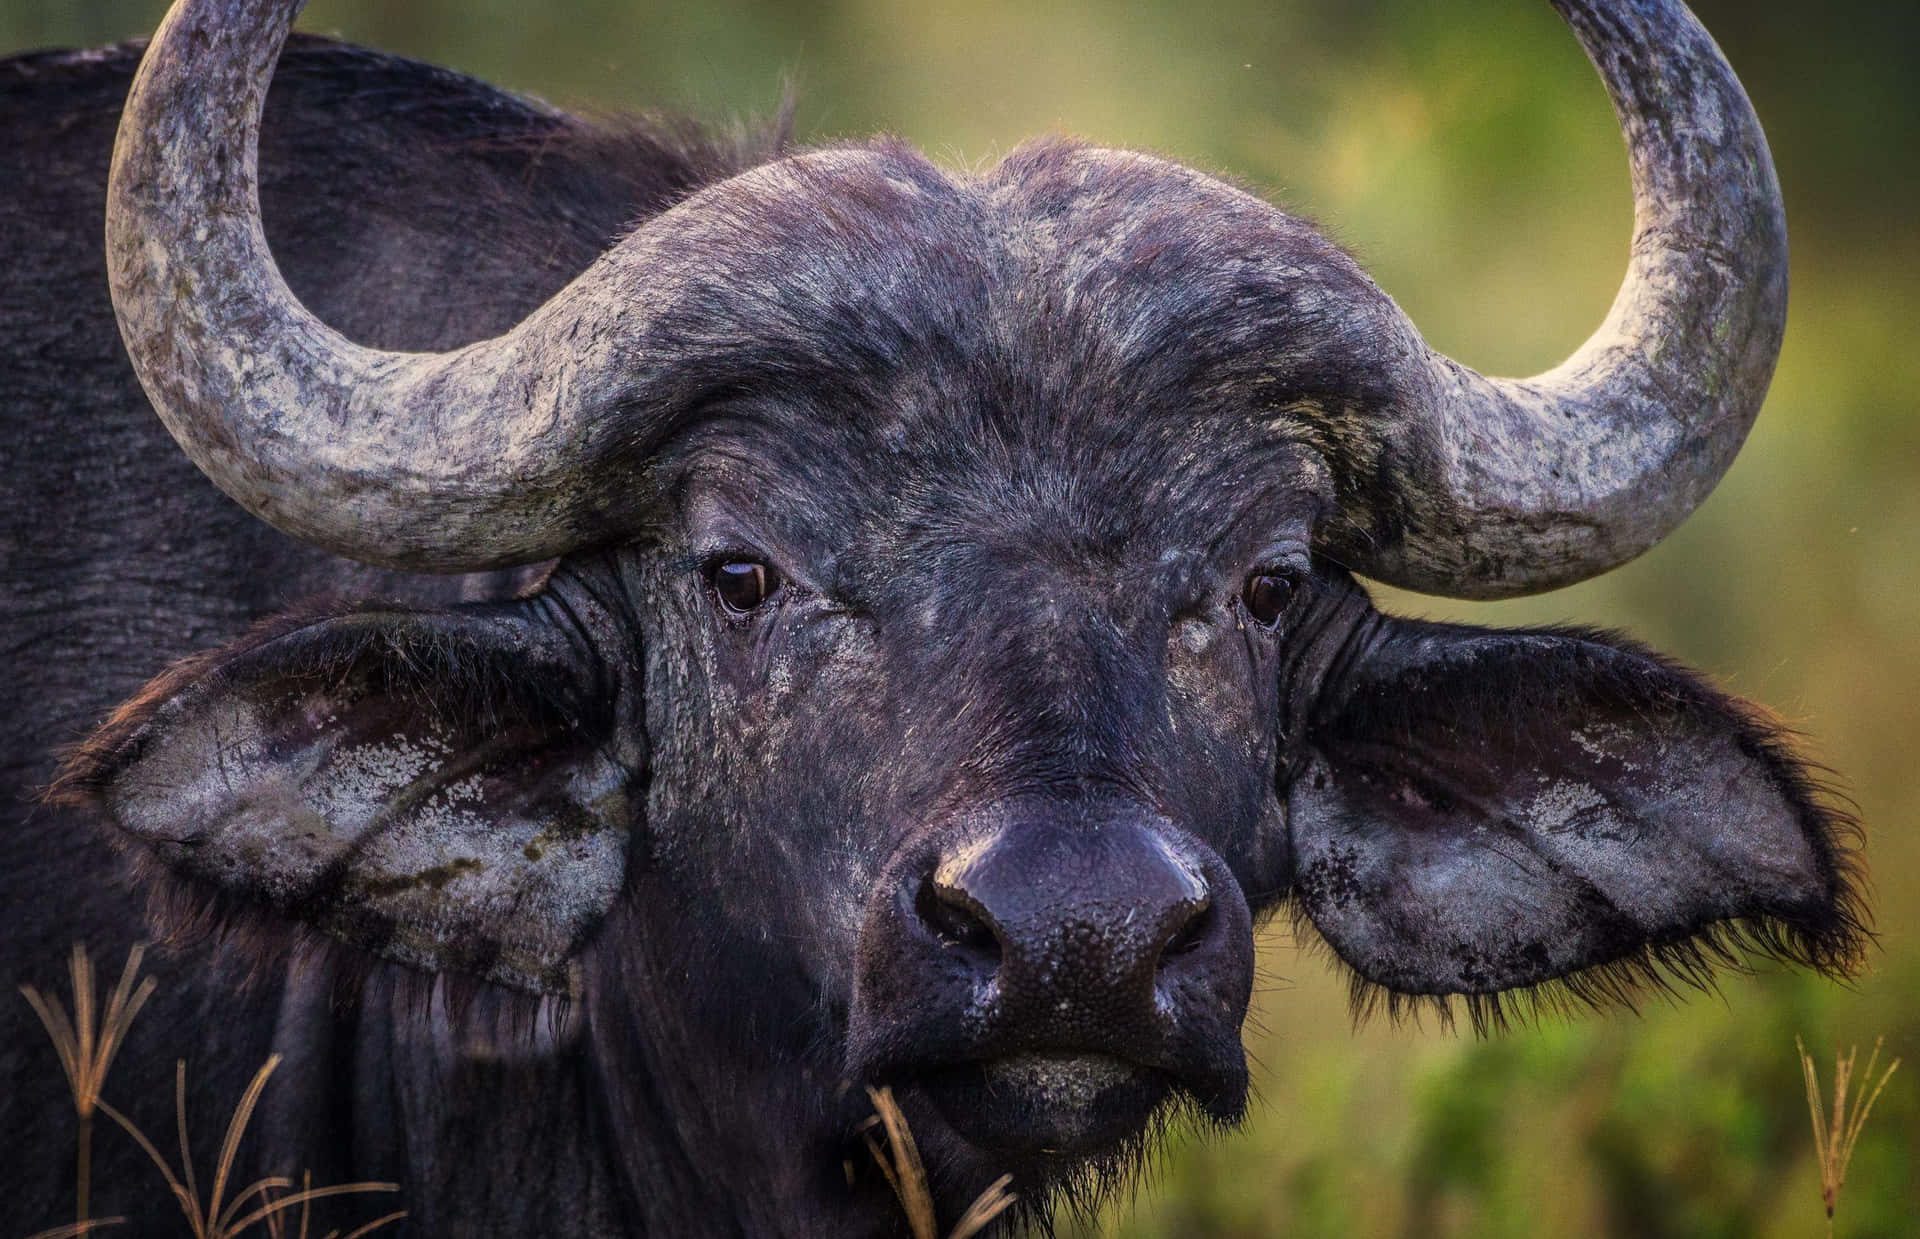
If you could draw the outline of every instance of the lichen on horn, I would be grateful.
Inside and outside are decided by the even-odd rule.
[[[465,571],[539,561],[581,544],[621,504],[619,459],[647,437],[630,420],[596,415],[642,403],[624,354],[644,332],[646,315],[667,297],[634,299],[631,278],[661,246],[658,235],[639,233],[506,335],[445,354],[394,353],[358,346],[320,322],[293,296],[272,259],[261,227],[256,166],[260,115],[273,65],[302,4],[297,0],[179,0],[151,42],[126,103],[113,160],[106,231],[110,282],[122,335],[142,384],[170,431],[200,468],[246,509],[297,539],[365,562],[418,571]],[[670,290],[677,274],[663,262],[658,287]]]
[[[1628,272],[1604,324],[1568,360],[1544,374],[1525,380],[1489,378],[1427,349],[1404,319],[1381,334],[1407,342],[1409,406],[1382,420],[1378,439],[1391,479],[1359,494],[1329,552],[1371,576],[1421,592],[1462,597],[1503,597],[1542,591],[1590,578],[1643,552],[1677,526],[1702,501],[1730,465],[1762,403],[1781,344],[1787,301],[1787,238],[1780,193],[1764,136],[1745,93],[1712,39],[1679,0],[1553,0],[1600,73],[1621,120],[1631,167],[1636,217]]]

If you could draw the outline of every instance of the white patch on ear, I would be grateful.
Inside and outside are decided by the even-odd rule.
[[[331,823],[334,833],[349,841],[356,838],[402,790],[422,777],[453,753],[447,736],[439,729],[424,729],[416,736],[395,736],[372,743],[344,746],[329,754],[330,770],[326,780],[309,782],[302,790],[314,812]]]
[[[627,820],[624,773],[610,760],[591,756],[569,771],[557,803],[563,815],[528,814],[522,806],[485,804],[477,798],[478,777],[469,775],[437,789],[363,843],[342,894],[345,901],[392,920],[395,930],[388,952],[424,968],[437,968],[483,941],[500,953],[495,969],[509,975],[541,974],[565,957],[574,938],[597,921],[624,881],[627,831],[607,825]]]
[[[519,989],[553,993],[576,945],[606,911],[624,881],[629,820],[625,770],[610,757],[561,733],[530,739],[524,785],[515,781],[521,754],[501,748],[479,728],[468,738],[423,714],[407,718],[407,732],[357,737],[351,705],[316,711],[297,696],[263,700],[239,691],[183,694],[163,707],[149,725],[143,746],[108,792],[108,808],[122,829],[146,843],[172,868],[230,894],[257,901],[379,955],[430,971],[461,967]],[[569,746],[558,757],[545,745]]]
[[[1545,786],[1532,797],[1524,811],[1525,820],[1534,829],[1550,834],[1566,832],[1593,810],[1603,810],[1609,805],[1606,796],[1588,784],[1569,780],[1555,780]]]
[[[1636,772],[1642,769],[1642,765],[1628,758],[1642,742],[1624,727],[1604,722],[1594,722],[1573,729],[1570,733],[1573,742],[1595,760],[1617,762],[1625,771]]]

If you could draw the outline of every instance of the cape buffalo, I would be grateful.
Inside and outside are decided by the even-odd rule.
[[[1606,323],[1565,364],[1529,380],[1489,379],[1435,352],[1352,259],[1306,224],[1219,180],[1146,155],[1044,139],[966,175],[885,139],[796,151],[779,131],[729,142],[677,127],[606,130],[441,71],[314,39],[287,39],[298,0],[179,0],[148,48],[28,56],[0,64],[3,635],[11,705],[0,722],[8,972],[39,981],[77,937],[109,957],[153,922],[183,943],[115,1072],[115,1097],[150,1132],[171,1130],[170,1058],[192,1056],[196,1094],[230,1098],[269,1050],[287,1057],[248,1145],[256,1170],[402,1182],[412,1235],[895,1235],[905,1222],[857,1142],[869,1085],[893,1085],[924,1151],[943,1220],[1006,1172],[1032,1212],[1124,1173],[1170,1112],[1234,1123],[1248,1102],[1242,1043],[1257,920],[1286,910],[1386,1002],[1460,1002],[1477,1022],[1546,984],[1591,1000],[1758,952],[1838,974],[1856,964],[1863,936],[1845,829],[1769,717],[1623,638],[1587,630],[1486,631],[1382,615],[1352,573],[1440,595],[1509,596],[1589,578],[1644,551],[1681,521],[1726,470],[1762,400],[1780,342],[1787,292],[1785,221],[1764,138],[1731,69],[1679,0],[1554,0],[1612,93],[1629,149],[1637,219],[1629,271]],[[57,1222],[74,1187],[63,1087],[29,1013],[4,1004],[9,1224]],[[174,1225],[128,1143],[101,1141],[93,1211]],[[205,1151],[226,1120],[208,1104],[191,1121]]]

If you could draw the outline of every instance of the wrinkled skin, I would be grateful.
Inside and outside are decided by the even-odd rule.
[[[1696,679],[1617,639],[1585,633],[1486,633],[1381,617],[1345,571],[1308,553],[1340,496],[1300,405],[1390,409],[1397,394],[1369,360],[1383,342],[1329,334],[1315,306],[1378,294],[1348,258],[1303,225],[1168,166],[1042,142],[970,180],[886,144],[843,152],[833,214],[774,199],[752,226],[820,231],[817,267],[733,295],[816,305],[830,280],[846,319],[821,354],[743,353],[633,482],[655,523],[622,542],[569,556],[521,597],[456,605],[399,581],[414,606],[317,607],[289,614],[151,683],[69,763],[62,795],[117,827],[170,927],[228,932],[236,953],[290,970],[269,1041],[290,1056],[257,1156],[261,1167],[404,1180],[414,1233],[902,1234],[900,1217],[855,1140],[866,1084],[895,1085],[927,1153],[943,1219],[1004,1171],[1038,1210],[1054,1189],[1121,1172],[1171,1104],[1231,1123],[1246,1104],[1239,1026],[1249,999],[1253,920],[1290,905],[1364,981],[1400,995],[1467,995],[1478,1017],[1498,993],[1559,980],[1594,998],[1669,966],[1695,968],[1744,940],[1813,966],[1844,970],[1859,939],[1837,827],[1768,723]],[[728,610],[713,577],[729,561],[766,565],[777,586],[747,615]],[[1248,580],[1275,577],[1283,606],[1257,617]],[[328,1014],[328,988],[346,977],[359,995],[351,1014]]]

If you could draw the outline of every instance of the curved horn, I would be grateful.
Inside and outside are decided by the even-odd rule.
[[[1421,592],[1466,597],[1502,597],[1546,590],[1591,577],[1638,555],[1671,531],[1700,503],[1730,465],[1762,403],[1780,346],[1787,302],[1787,239],[1780,194],[1764,136],[1742,88],[1711,38],[1679,0],[1553,0],[1600,73],[1616,108],[1628,147],[1636,207],[1629,271],[1604,323],[1567,362],[1530,380],[1491,379],[1415,343],[1420,397],[1392,451],[1401,477],[1394,494],[1365,496],[1379,507],[1363,529],[1335,536],[1331,551],[1366,574]]]
[[[537,561],[578,546],[618,510],[633,474],[606,462],[643,448],[633,419],[593,415],[636,400],[634,367],[623,357],[681,280],[658,234],[637,234],[505,336],[444,354],[393,353],[357,346],[319,321],[292,295],[269,253],[260,222],[256,167],[259,120],[267,82],[302,0],[181,0],[170,11],[143,59],[124,111],[113,160],[106,233],[110,281],[122,335],[143,386],[169,429],[200,468],[246,509],[298,539],[365,562],[418,571],[465,571]],[[630,273],[648,274],[638,296]]]

